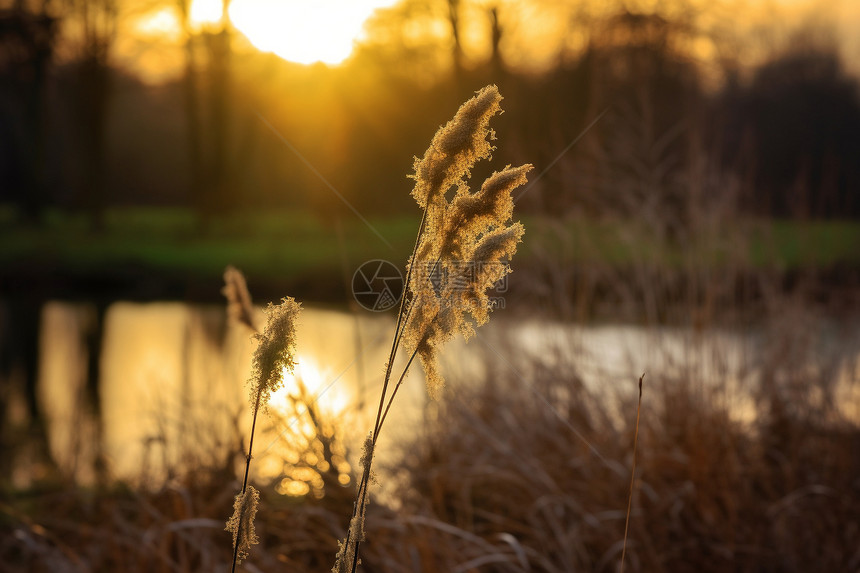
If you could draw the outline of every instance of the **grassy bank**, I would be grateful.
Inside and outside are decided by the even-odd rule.
[[[9,265],[26,261],[84,270],[106,268],[119,264],[134,264],[144,266],[156,273],[180,272],[201,277],[220,276],[227,264],[234,264],[263,279],[310,274],[340,274],[344,256],[351,262],[386,257],[405,259],[406,252],[388,246],[369,228],[353,218],[344,222],[340,230],[335,224],[326,224],[311,214],[290,212],[243,214],[213,220],[204,228],[191,211],[176,209],[135,209],[112,209],[107,215],[104,229],[99,232],[92,231],[85,217],[61,212],[50,212],[41,226],[21,226],[6,221],[0,234],[0,264]],[[388,219],[372,221],[373,228],[392,245],[408,244],[406,224],[415,225],[411,220]]]
[[[136,264],[155,272],[180,272],[201,277],[219,277],[226,264],[234,264],[253,277],[261,279],[308,275],[340,276],[345,261],[350,269],[366,260],[381,258],[404,262],[420,215],[371,218],[368,226],[350,213],[343,214],[338,225],[311,213],[285,211],[242,213],[215,219],[204,229],[193,212],[183,209],[119,208],[108,211],[103,231],[93,233],[85,216],[57,211],[48,212],[41,227],[18,224],[9,208],[0,212],[0,265],[7,267],[23,264],[81,270],[109,268],[119,264]],[[679,266],[693,256],[702,264],[718,267],[728,261],[743,260],[751,269],[776,268],[789,271],[811,267],[860,267],[860,222],[749,221],[719,230],[708,238],[659,238],[651,230],[626,222],[556,221],[529,216],[522,218],[528,230],[518,264],[529,265],[540,254],[549,252],[564,263],[624,266],[644,259],[668,268]]]

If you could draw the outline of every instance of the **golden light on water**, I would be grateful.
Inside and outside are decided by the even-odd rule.
[[[269,407],[282,416],[302,415],[308,410],[300,399],[297,405],[293,403],[293,397],[311,399],[326,416],[334,416],[343,412],[349,404],[350,395],[344,389],[338,386],[333,374],[322,368],[311,358],[304,356],[299,356],[293,373],[283,370],[283,385],[270,396]]]
[[[310,493],[311,489],[307,482],[287,479],[283,479],[277,487],[277,491],[283,495],[286,495],[296,497],[301,497]]]
[[[278,433],[271,456],[266,456],[258,469],[261,476],[278,479],[275,488],[279,494],[297,497],[311,495],[319,499],[325,495],[325,483],[322,474],[334,470],[341,486],[350,483],[350,466],[345,457],[345,451],[335,443],[331,443],[334,450],[327,459],[320,438],[324,433],[327,440],[335,440],[336,429],[332,424],[333,420],[339,419],[350,403],[350,393],[338,385],[334,375],[322,368],[313,359],[299,355],[293,374],[283,370],[283,386],[271,395],[268,405],[274,422],[273,430]]]

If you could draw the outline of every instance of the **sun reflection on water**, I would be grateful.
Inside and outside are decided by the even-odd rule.
[[[320,366],[312,357],[299,355],[293,373],[284,368],[282,375],[283,385],[272,394],[269,403],[269,407],[281,415],[301,415],[307,412],[307,406],[302,403],[296,403],[295,398],[305,392],[326,415],[335,416],[343,412],[348,406],[351,398],[348,390],[336,384],[335,378],[336,374]]]
[[[299,356],[293,372],[283,370],[283,385],[272,394],[268,406],[271,424],[266,437],[270,444],[263,453],[264,457],[257,468],[258,476],[275,482],[275,489],[279,494],[297,497],[312,496],[319,499],[326,495],[327,487],[349,485],[351,481],[351,466],[347,460],[339,423],[351,403],[351,395],[347,389],[336,384],[336,376],[307,356]]]

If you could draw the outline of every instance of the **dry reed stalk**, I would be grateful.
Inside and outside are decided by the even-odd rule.
[[[436,361],[441,346],[459,332],[467,339],[488,319],[492,305],[486,291],[511,271],[508,263],[525,231],[519,222],[510,222],[513,208],[512,191],[526,182],[526,174],[533,166],[507,167],[491,175],[476,192],[472,192],[467,181],[471,170],[479,160],[488,158],[494,149],[490,142],[496,136],[489,126],[490,119],[501,111],[501,97],[495,85],[484,88],[461,106],[452,120],[438,130],[423,157],[414,159],[415,183],[412,195],[424,211],[412,255],[409,260],[406,282],[384,377],[375,424],[366,442],[362,462],[363,468],[348,532],[339,546],[333,573],[355,572],[360,561],[359,548],[364,536],[364,524],[375,446],[394,399],[415,357],[419,357],[426,375],[429,394],[435,398],[444,384]],[[405,342],[412,354],[389,394],[392,371],[397,354]],[[450,202],[445,196],[452,188],[456,190]]]
[[[636,461],[638,440],[639,424],[641,407],[642,393],[642,384],[644,377],[644,373],[640,376],[638,384],[639,391],[636,420],[634,432],[633,457],[631,472],[631,478],[628,499],[628,503],[625,520],[625,526],[621,560],[620,562],[619,573],[623,573],[626,554],[627,543],[630,517],[635,480]]]
[[[234,500],[234,512],[226,524],[226,530],[232,532],[234,549],[231,571],[235,572],[237,564],[246,557],[252,545],[259,542],[255,532],[254,521],[259,501],[259,492],[248,483],[257,418],[260,407],[266,405],[272,393],[282,385],[283,372],[293,372],[295,364],[296,330],[295,324],[302,306],[289,296],[277,305],[269,304],[265,310],[267,321],[262,333],[256,330],[250,296],[243,275],[233,267],[228,267],[225,272],[225,287],[223,291],[228,300],[228,309],[230,316],[254,331],[258,345],[253,358],[253,373],[250,386],[250,396],[253,409],[252,423],[242,489]]]

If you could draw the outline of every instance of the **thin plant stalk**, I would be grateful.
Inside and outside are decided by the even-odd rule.
[[[394,362],[413,308],[411,301],[406,301],[415,265],[410,265],[404,287],[389,358],[384,378],[374,429],[371,436],[370,449],[362,474],[357,493],[357,497],[353,510],[353,519],[364,508],[371,474],[373,455],[378,437],[395,397],[405,378],[415,358],[418,354],[418,347],[413,351],[392,391],[390,396],[387,396]],[[425,207],[410,261],[414,263],[414,259],[422,240],[426,226],[427,208]],[[351,568],[351,573],[356,573],[359,557],[359,550],[361,539],[357,539],[355,543],[355,551]],[[439,263],[437,258],[429,274],[434,272]],[[346,543],[350,541],[351,530],[347,532]]]
[[[371,438],[370,449],[358,488],[356,500],[354,504],[352,517],[355,518],[364,507],[370,478],[374,449],[383,423],[396,393],[417,352],[414,352],[402,374],[386,406],[386,397],[394,362],[407,324],[411,308],[407,298],[413,272],[413,265],[410,266],[404,286],[393,339],[382,387],[377,414]],[[424,234],[427,214],[427,208],[425,207],[419,227],[411,258],[415,257]],[[354,573],[357,568],[360,540],[355,541],[355,552],[351,569]],[[349,544],[352,531],[348,530],[344,543]]]
[[[399,379],[392,392],[392,394],[384,411],[380,426],[384,423],[394,399],[406,376],[411,365],[418,353],[416,348],[411,355]]]
[[[246,464],[242,489],[242,495],[246,494],[247,487],[249,476],[249,471],[252,457],[252,453],[254,441],[256,423],[260,404],[261,391],[259,389],[256,393],[255,402],[253,412],[252,427],[250,431],[249,446],[246,458]],[[232,561],[231,573],[235,573],[238,559],[239,543],[235,543]],[[241,535],[241,530],[237,530],[237,538]],[[241,521],[238,527],[241,528]]]
[[[626,515],[624,535],[621,560],[619,569],[619,573],[623,573],[625,560],[629,525],[634,487],[637,452],[639,426],[642,395],[642,383],[645,373],[639,379],[639,393],[635,426],[634,434],[633,455],[631,474],[631,480],[629,490],[628,503]]]

